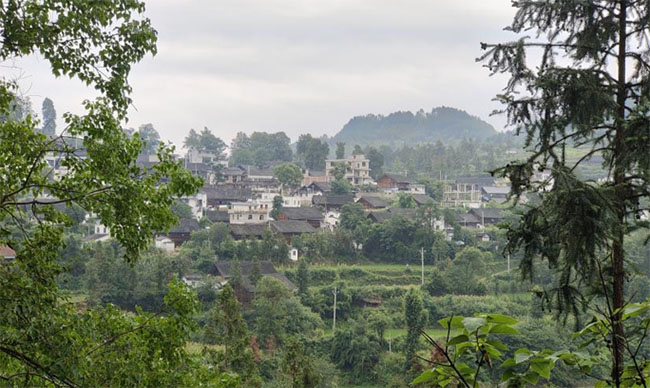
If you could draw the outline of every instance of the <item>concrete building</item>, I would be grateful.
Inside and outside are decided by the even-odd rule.
[[[335,180],[334,173],[335,166],[342,163],[346,165],[347,169],[344,178],[348,180],[348,182],[355,186],[374,183],[370,175],[370,164],[368,159],[362,154],[357,155],[353,155],[346,159],[330,159],[326,160],[326,175],[328,182]]]

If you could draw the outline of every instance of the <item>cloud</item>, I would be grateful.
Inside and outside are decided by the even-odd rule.
[[[151,121],[164,138],[179,144],[189,129],[207,126],[228,142],[240,130],[286,131],[294,140],[300,133],[335,134],[352,116],[406,110],[430,109],[439,105],[457,106],[485,119],[500,127],[504,120],[487,117],[496,106],[490,101],[505,82],[503,78],[492,77],[474,61],[479,54],[479,41],[500,41],[509,38],[501,29],[510,21],[513,13],[509,0],[402,0],[223,0],[210,2],[195,0],[149,0],[147,13],[159,32],[159,52],[155,58],[147,58],[134,67],[131,79],[134,90],[130,126]],[[80,101],[95,94],[78,83],[49,76],[47,63],[35,57],[19,63],[31,76],[26,84],[37,109],[45,95],[52,98],[58,111],[80,111]]]

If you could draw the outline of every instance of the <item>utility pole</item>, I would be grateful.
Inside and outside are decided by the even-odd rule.
[[[507,256],[507,272],[510,273],[511,266],[510,265],[510,253],[508,253]]]
[[[332,331],[334,332],[336,328],[336,319],[337,301],[337,297],[338,291],[336,287],[334,287],[333,294],[334,298],[333,317],[333,322]]]
[[[421,285],[424,285],[424,250],[425,249],[421,248]]]

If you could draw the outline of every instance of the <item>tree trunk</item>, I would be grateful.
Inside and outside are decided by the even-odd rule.
[[[616,198],[616,207],[620,230],[617,231],[612,247],[613,294],[612,301],[613,314],[611,318],[613,326],[612,347],[612,380],[615,386],[619,388],[624,365],[625,334],[621,310],[625,305],[624,292],[625,273],[624,268],[624,232],[623,228],[625,220],[627,192],[626,185],[625,169],[623,159],[625,152],[625,107],[627,95],[626,76],[626,57],[627,51],[626,44],[627,34],[626,30],[627,18],[627,0],[620,0],[618,60],[618,93],[617,97],[618,111],[616,121],[616,134],[614,144],[614,179]]]

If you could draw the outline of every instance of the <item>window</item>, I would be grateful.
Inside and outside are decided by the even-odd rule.
[[[253,218],[253,216],[252,215],[248,215],[248,220],[252,220]]]
[[[260,215],[259,218],[259,220],[264,220],[264,215]]]

